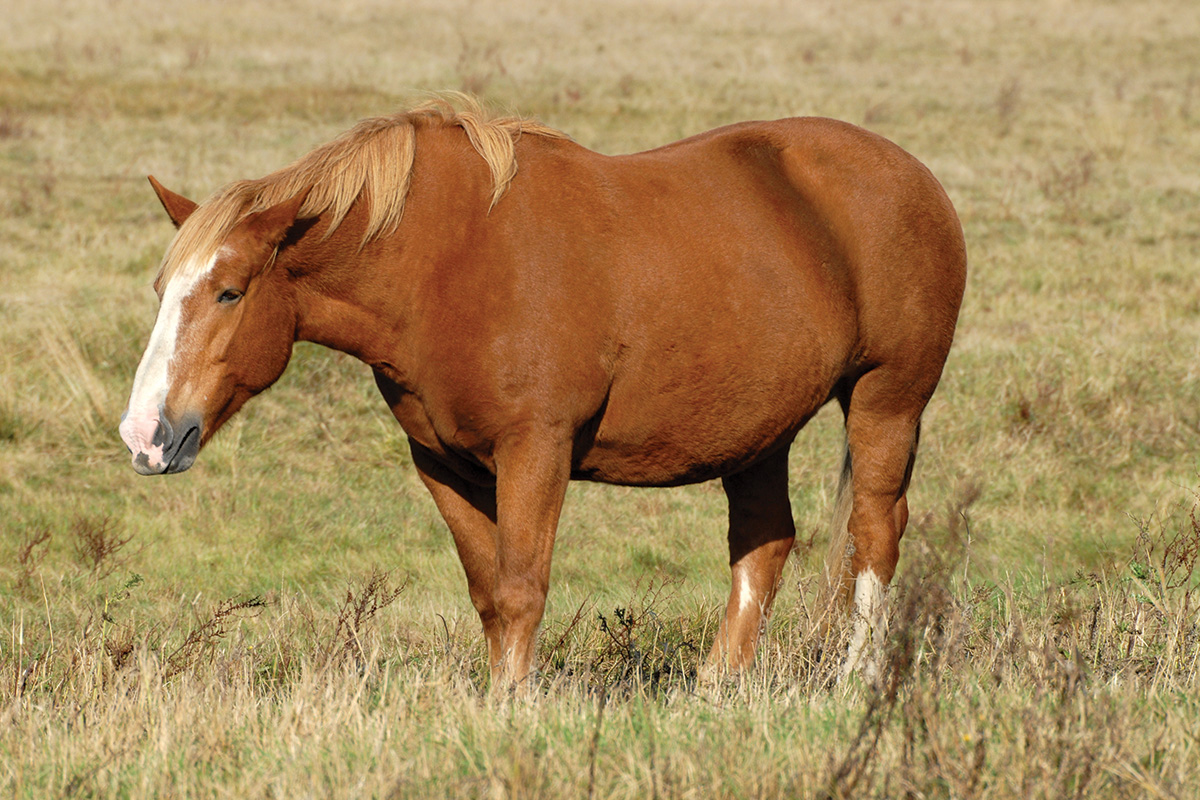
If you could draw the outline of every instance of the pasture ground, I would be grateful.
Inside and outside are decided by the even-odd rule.
[[[941,0],[874,3],[650,0],[584,5],[564,0],[244,3],[8,0],[0,33],[0,692],[0,797],[1200,797],[1197,583],[1200,399],[1200,12],[1190,0]],[[150,480],[133,474],[115,428],[156,308],[149,282],[171,232],[144,175],[198,199],[229,180],[266,174],[365,117],[411,104],[429,89],[460,89],[554,125],[603,153],[640,150],[735,120],[809,114],[846,118],[892,138],[927,163],[944,183],[964,222],[972,267],[956,345],[925,421],[901,562],[884,686],[832,686],[839,632],[820,638],[809,615],[841,444],[836,412],[819,414],[792,450],[792,497],[801,536],[756,670],[741,681],[697,691],[693,676],[728,590],[722,493],[715,483],[664,491],[574,485],[560,530],[535,700],[485,694],[483,647],[450,538],[410,466],[406,445],[361,363],[302,345],[281,382],[240,414],[185,476]]]

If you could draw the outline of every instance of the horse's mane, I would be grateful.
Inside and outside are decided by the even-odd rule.
[[[249,215],[268,208],[312,187],[297,217],[311,218],[328,212],[332,219],[326,235],[334,233],[355,201],[362,197],[368,200],[369,216],[362,243],[395,231],[401,219],[410,182],[415,155],[416,129],[428,125],[458,126],[464,130],[471,144],[488,166],[493,180],[491,203],[493,207],[506,190],[517,172],[514,142],[523,133],[566,139],[565,134],[532,119],[490,116],[476,100],[465,95],[447,93],[405,112],[363,120],[341,136],[319,147],[288,166],[257,180],[236,181],[216,191],[194,211],[177,233],[165,255],[156,281],[168,280],[187,264],[207,264],[236,225]]]

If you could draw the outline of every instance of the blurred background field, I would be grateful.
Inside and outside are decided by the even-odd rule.
[[[1200,482],[1200,10],[1187,1],[689,2],[181,2],[8,0],[0,41],[0,623],[0,791],[11,796],[791,796],[856,794],[938,796],[1197,795],[1196,748],[1195,493]],[[544,698],[497,708],[480,693],[483,646],[450,538],[409,464],[407,446],[361,363],[302,344],[280,384],[245,408],[184,476],[148,480],[132,472],[115,428],[157,306],[149,284],[172,231],[144,176],[199,200],[224,183],[278,168],[365,117],[405,107],[439,88],[469,91],[495,107],[537,117],[606,154],[645,149],[736,120],[810,114],[843,118],[890,137],[930,166],[957,205],[967,235],[971,270],[954,351],[925,419],[899,579],[927,602],[894,626],[900,655],[911,629],[922,643],[890,693],[827,687],[830,669],[806,623],[841,448],[840,415],[828,408],[801,433],[792,455],[792,499],[800,537],[757,675],[712,697],[697,697],[690,679],[728,588],[723,496],[717,483],[661,491],[573,485],[563,514],[542,648]],[[924,735],[905,746],[904,720],[925,714]],[[1088,739],[1105,725],[1128,734],[1124,744]],[[1060,738],[1038,743],[1042,722]]]

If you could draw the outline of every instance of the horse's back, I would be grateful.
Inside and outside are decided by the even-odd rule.
[[[676,160],[719,164],[730,172],[744,172],[745,181],[759,188],[754,197],[771,217],[784,216],[797,235],[796,246],[804,248],[815,239],[823,239],[862,288],[929,278],[943,284],[961,284],[965,278],[965,249],[960,222],[941,184],[919,160],[888,139],[849,123],[818,117],[804,117],[770,121],[738,123],[639,155],[647,157],[663,156]]]
[[[795,287],[810,297],[836,305],[852,302],[857,320],[909,318],[916,309],[926,319],[937,318],[952,330],[965,281],[966,253],[960,222],[942,186],[922,163],[891,141],[851,124],[825,118],[805,117],[730,125],[642,153],[617,157],[584,154],[595,187],[593,213],[606,221],[604,251],[612,257],[606,266],[634,286],[649,273],[661,284],[682,277],[699,297],[707,297],[714,287],[696,287],[697,271],[714,270],[713,279],[760,294]]]

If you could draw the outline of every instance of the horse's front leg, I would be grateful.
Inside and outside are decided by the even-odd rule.
[[[570,475],[571,442],[569,436],[528,435],[506,439],[495,451],[497,515],[495,578],[493,596],[499,631],[500,659],[492,665],[493,686],[520,682],[530,676],[536,651],[536,636],[544,611],[549,582],[552,550],[561,509]]]
[[[494,600],[496,561],[496,497],[494,487],[476,485],[467,481],[436,459],[429,450],[410,438],[410,451],[419,475],[432,496],[441,514],[451,531],[466,577],[471,600],[480,617],[488,648],[490,665],[495,671],[500,658],[500,628]]]

